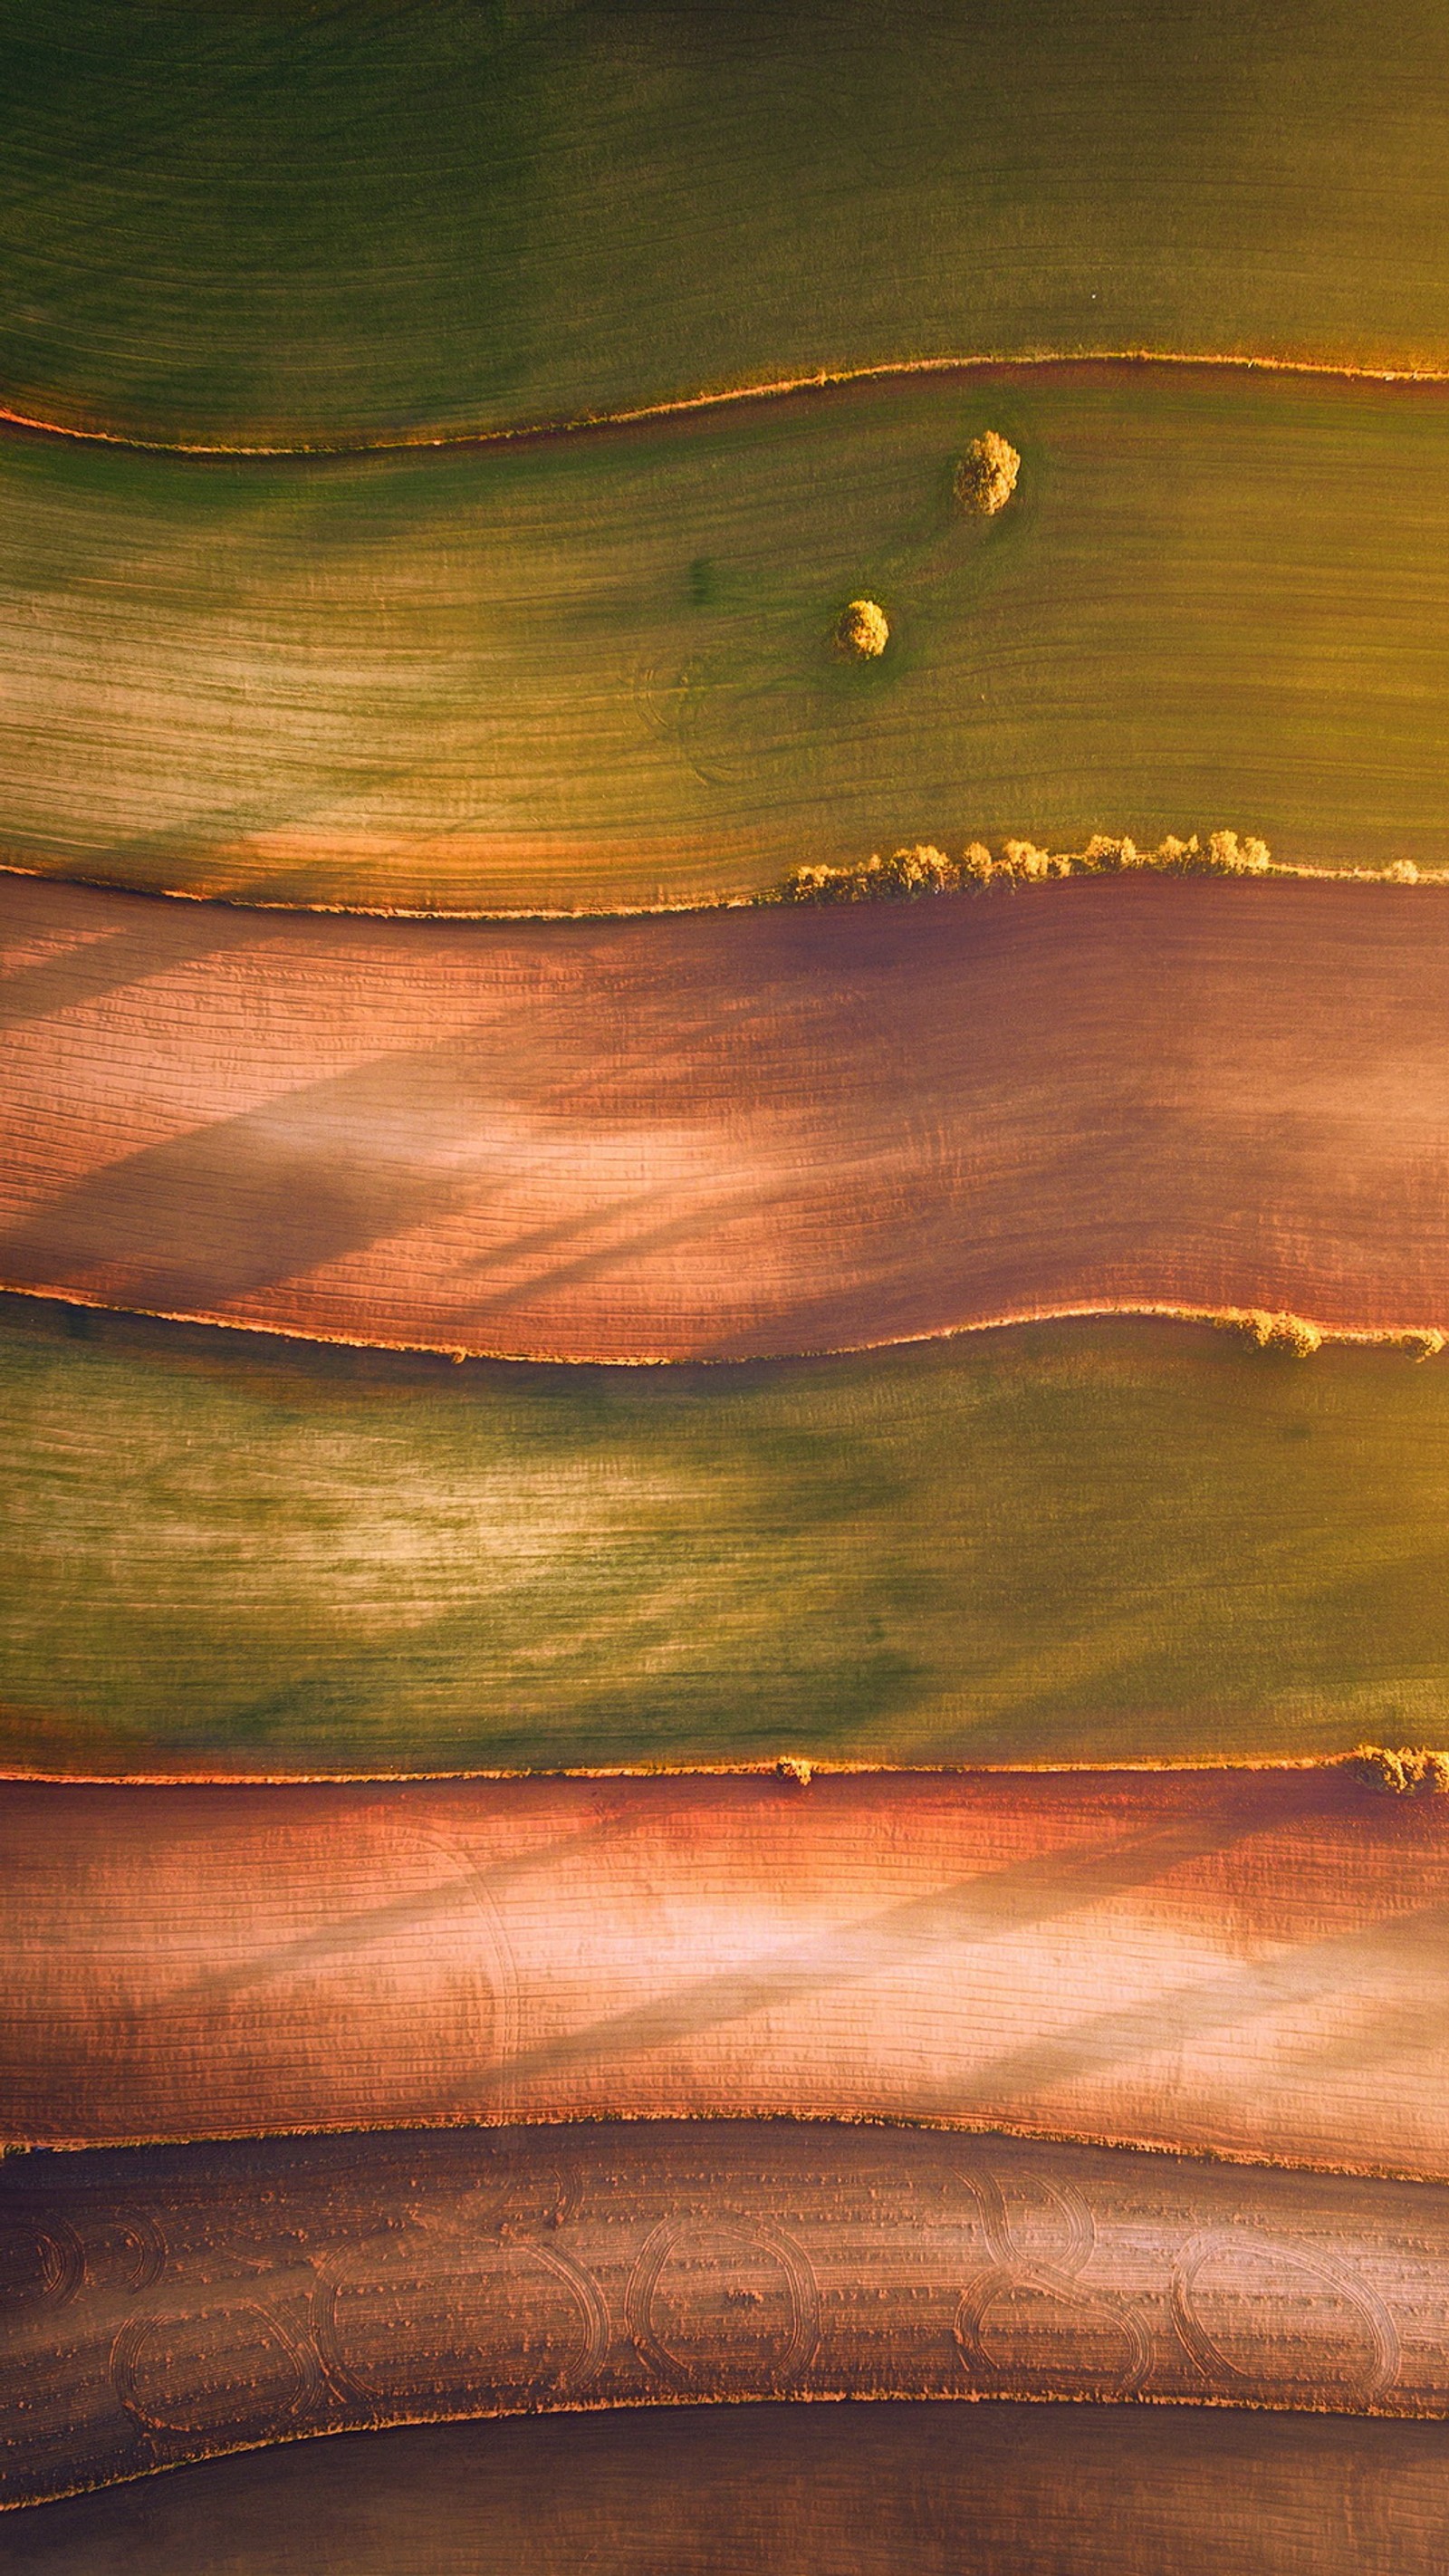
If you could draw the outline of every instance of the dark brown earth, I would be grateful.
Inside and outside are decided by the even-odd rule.
[[[4,2534],[16,2576],[355,2576],[654,2576],[987,2576],[1439,2576],[1449,2504],[1449,2444],[1440,2425],[1175,2408],[1144,2412],[1080,2405],[1046,2407],[985,2402],[978,2405],[754,2406],[559,2416],[376,2434],[266,2451],[12,2516]]]
[[[8,1022],[0,1284],[108,1304],[361,1341],[608,1360],[795,1352],[882,1342],[1042,1311],[1127,1305],[1289,1308],[1344,1328],[1449,1322],[1449,898],[1434,888],[1128,878],[840,912],[788,908],[602,921],[465,925],[254,913],[2,879]]]
[[[0,2185],[6,2323],[0,2333],[9,2501],[65,2492],[251,2445],[398,2422],[561,2408],[842,2396],[1114,2400],[1440,2416],[1449,2412],[1441,2291],[1449,2252],[1449,2190],[1433,2186],[1246,2170],[1126,2152],[789,2123],[616,2126],[306,2140],[6,2161]]]

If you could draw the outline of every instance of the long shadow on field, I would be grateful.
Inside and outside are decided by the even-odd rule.
[[[834,1929],[821,1938],[782,1945],[760,1963],[704,1979],[530,2049],[521,2050],[493,2079],[502,2088],[592,2062],[661,2049],[719,2026],[898,1968],[904,1951],[930,1953],[998,1939],[1005,1933],[1060,1920],[1096,1903],[1151,1884],[1184,1864],[1214,1856],[1261,1831],[1261,1818],[1247,1809],[1236,1818],[1194,1818],[1132,1836],[1104,1851],[1094,1846],[1037,1857],[961,1881]],[[461,2098],[461,2088],[442,2097],[451,2104]]]
[[[101,1271],[115,1299],[214,1309],[381,1241],[486,1206],[514,1186],[527,1146],[490,1147],[475,1067],[465,1043],[384,1058],[101,1165],[0,1236],[0,1264],[8,1286],[79,1287]],[[588,1203],[578,1214],[497,1242],[475,1257],[475,1267],[497,1271],[613,1226],[626,1229],[613,1244],[469,1303],[467,1313],[491,1312],[558,1284],[602,1272],[638,1253],[685,1243],[721,1218],[718,1196],[658,1227],[640,1223],[650,1209],[679,1198],[678,1185],[667,1182]],[[446,1338],[450,1314],[428,1289],[410,1292],[404,1281],[398,1307],[416,1331]],[[727,1204],[731,1213],[758,1203],[740,1191]],[[347,1321],[341,1300],[334,1321]]]
[[[158,905],[138,897],[122,920],[91,934],[85,916],[79,916],[64,952],[0,975],[0,1027],[13,1027],[69,1009],[81,1008],[111,993],[212,955],[256,943],[257,924],[245,915],[210,906],[175,905],[173,918],[158,925]],[[16,897],[16,881],[3,881],[7,926],[24,936],[30,907]],[[53,925],[35,905],[35,928],[41,936],[53,935]]]
[[[1285,1955],[1245,1964],[1224,1976],[1169,1988],[1144,2003],[1085,2017],[1068,2033],[994,2058],[967,2080],[941,2088],[913,2106],[922,2115],[943,2117],[987,2109],[1007,2090],[1014,2096],[1030,2096],[1213,2033],[1228,2031],[1287,2008],[1310,2009],[1327,1995],[1341,1997],[1346,1972],[1362,1978],[1365,1967],[1442,1954],[1449,1927],[1449,1905],[1435,1905],[1384,1918],[1349,1934],[1305,1945]],[[1444,2043],[1443,1993],[1436,1983],[1419,2009],[1400,2006],[1381,2016],[1376,2000],[1371,2006],[1378,2030],[1377,2044],[1355,2059],[1358,2065],[1386,2062],[1415,2049]],[[1310,2090],[1314,2076],[1335,2062],[1333,2044],[1321,2054],[1301,2047],[1284,2053],[1295,2084]]]

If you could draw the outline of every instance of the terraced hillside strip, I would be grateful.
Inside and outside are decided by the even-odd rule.
[[[1449,2180],[1449,1799],[1389,1797],[1340,1772],[1271,1772],[632,1778],[226,1788],[7,1784],[0,1805],[6,1910],[0,1949],[0,2101],[14,2143],[76,2146],[278,2132],[562,2120],[777,2117],[918,2121]]]
[[[11,296],[2,398],[12,411],[162,441],[269,444],[465,432],[914,357],[1123,349],[1304,358],[1397,368],[1449,365],[1442,171],[1449,142],[1449,48],[1434,0],[1389,0],[1368,43],[1349,0],[1166,13],[1151,0],[1057,0],[1027,17],[927,0],[755,0],[724,15],[703,6],[355,0],[319,12],[74,0],[59,19],[9,0],[3,14],[0,253]]]
[[[561,2415],[405,2430],[290,2445],[11,2515],[4,2537],[17,2576],[132,2576],[138,2551],[148,2576],[391,2576],[417,2552],[421,2495],[436,2568],[465,2565],[482,2576],[572,2576],[585,2558],[597,2576],[637,2576],[641,2558],[688,2576],[736,2576],[744,2563],[768,2576],[808,2576],[853,2562],[868,2532],[872,2576],[1017,2576],[1033,2559],[1080,2576],[1312,2576],[1439,2576],[1448,2478],[1442,2429],[1432,2424],[1235,2411],[918,2402],[856,2406],[741,2405]]]
[[[557,1370],[353,1351],[111,1317],[15,1297],[0,1303],[0,1431],[8,1500],[0,1542],[0,1767],[60,1774],[308,1774],[770,1762],[785,1757],[888,1764],[1343,1755],[1359,1743],[1441,1743],[1449,1680],[1449,1363],[1329,1345],[1308,1365],[1208,1329],[1129,1319],[1023,1328],[855,1358],[717,1369]]]
[[[1288,1309],[1338,1329],[1437,1325],[1449,1257],[1449,1060],[1443,1036],[1449,900],[1442,888],[1135,878],[830,913],[784,908],[585,924],[437,925],[250,913],[1,880],[10,1027],[4,1097],[11,1147],[0,1180],[0,1285],[109,1306],[362,1342],[566,1360],[718,1359],[859,1347],[1035,1314],[1099,1308]]]
[[[23,2455],[4,2468],[3,2502],[25,2503],[254,2445],[390,2424],[546,2410],[793,2398],[1044,2399],[1254,2408],[1310,2407],[1399,2418],[1449,2416],[1449,2366],[1436,2324],[1449,2248],[1449,2192],[1442,2187],[1241,2170],[1113,2151],[778,2123],[664,2124],[383,2137],[6,2160],[0,2194],[13,2275],[0,2363],[9,2420],[27,2419]]]
[[[793,864],[857,861],[901,843],[1045,838],[1061,849],[1102,830],[1140,842],[1228,827],[1266,836],[1277,858],[1335,865],[1449,861],[1449,387],[1143,365],[986,369],[823,390],[536,442],[435,453],[224,462],[126,453],[14,433],[0,438],[0,857],[40,872],[271,902],[453,911],[593,910],[710,900],[773,886]],[[1006,434],[1023,460],[1012,498],[994,517],[962,509],[952,482],[966,447],[987,429]],[[878,607],[890,636],[881,654],[851,659],[833,641],[848,602]]]

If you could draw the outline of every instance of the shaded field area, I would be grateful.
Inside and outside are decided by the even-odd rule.
[[[1449,2479],[1444,2433],[1435,2425],[1182,2409],[1153,2411],[983,2403],[969,2408],[918,2403],[861,2407],[738,2406],[559,2417],[380,2433],[265,2452],[12,2516],[4,2536],[20,2576],[307,2576],[547,2576],[574,2576],[582,2561],[600,2576],[810,2576],[847,2564],[868,2576],[1020,2576],[1024,2566],[1064,2576],[1363,2576],[1439,2576]]]
[[[1244,13],[1220,0],[1175,13],[1146,0],[1055,0],[1025,16],[928,0],[751,1],[724,14],[691,0],[660,7],[362,0],[306,12],[75,0],[58,23],[9,0],[0,20],[0,254],[11,293],[4,400],[47,419],[164,440],[291,443],[532,421],[906,357],[1117,348],[1323,358],[1393,367],[1449,364],[1442,168],[1449,145],[1449,47],[1434,0],[1392,0],[1367,43],[1349,0]]]
[[[267,901],[470,911],[588,909],[702,900],[769,887],[794,863],[860,860],[901,843],[1130,833],[1141,843],[1223,827],[1265,834],[1279,859],[1325,862],[1449,861],[1449,388],[1144,365],[984,369],[827,390],[513,446],[333,459],[211,462],[97,449],[16,433],[0,439],[0,854],[39,871]],[[994,518],[964,516],[952,499],[953,464],[986,427],[1005,432],[1023,456],[1015,498]],[[865,595],[885,611],[890,639],[878,660],[848,662],[830,641],[845,602]]]
[[[407,2422],[566,2409],[861,2397],[1132,2401],[1430,2418],[1449,2414],[1449,2364],[1436,2323],[1449,2240],[1449,2192],[1435,2186],[1252,2172],[1132,2153],[775,2122],[379,2136],[7,2160],[0,2185],[9,2292],[0,2340],[0,2390],[25,2436],[0,2453],[0,2500],[15,2504],[146,2474],[242,2447]],[[676,2420],[682,2468],[699,2434]]]
[[[0,1807],[6,1910],[0,1949],[0,2098],[13,2142],[81,2146],[242,2134],[555,2120],[778,2117],[908,2120],[1443,2180],[1449,2070],[1449,1801],[1386,1797],[1344,1773],[1247,1773],[727,1777],[220,1788],[7,1784]]]
[[[1329,1348],[1304,1365],[1206,1329],[1127,1319],[1032,1327],[854,1358],[708,1370],[549,1369],[353,1351],[125,1319],[13,1298],[0,1302],[0,1426],[8,1494],[0,1554],[0,1763],[58,1773],[346,1772],[762,1762],[788,1755],[886,1764],[1342,1754],[1362,1740],[1439,1743],[1449,1682],[1449,1367],[1383,1351]]]
[[[1444,1319],[1449,1238],[1449,895],[1439,888],[1135,877],[834,912],[789,907],[594,923],[425,924],[250,913],[1,878],[9,1149],[0,1184],[0,1284],[99,1304],[360,1342],[578,1361],[726,1359],[876,1345],[1034,1314],[1131,1306],[1292,1309],[1331,1327],[1433,1326]]]

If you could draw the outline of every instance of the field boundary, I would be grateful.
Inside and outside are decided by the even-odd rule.
[[[1263,1309],[1123,1301],[1026,1309],[968,1321],[936,1331],[893,1336],[877,1341],[756,1353],[743,1358],[691,1357],[646,1352],[623,1359],[570,1358],[543,1351],[476,1351],[450,1343],[365,1337],[187,1309],[165,1309],[112,1301],[67,1287],[16,1285],[0,1277],[0,1293],[104,1313],[267,1336],[284,1341],[434,1356],[462,1366],[473,1360],[490,1367],[524,1365],[576,1369],[636,1370],[642,1368],[743,1369],[901,1349],[954,1340],[963,1336],[1045,1324],[1137,1317],[1197,1325],[1241,1335],[1262,1350],[1302,1361],[1329,1344],[1402,1351],[1417,1366],[1439,1355],[1449,1338],[1439,1326],[1415,1322],[1365,1328],[1321,1323],[1305,1316]]]
[[[781,399],[820,389],[915,376],[1092,365],[1222,369],[1380,384],[1447,385],[1449,368],[1373,367],[1343,361],[1279,358],[1257,354],[1150,350],[1141,347],[947,355],[886,361],[700,392],[634,407],[451,432],[399,432],[382,437],[347,436],[296,444],[219,443],[149,440],[97,427],[81,428],[0,406],[0,427],[48,438],[139,453],[204,459],[318,457],[465,449],[555,440],[747,403]]]
[[[685,918],[798,904],[821,905],[860,898],[796,882],[810,878],[858,884],[880,870],[882,893],[864,899],[922,899],[948,893],[1015,892],[1027,885],[1107,874],[1193,875],[1258,881],[1429,889],[1449,887],[1449,868],[1422,867],[1406,858],[1380,866],[1329,866],[1309,861],[1217,862],[1193,837],[1169,856],[1155,850],[1104,861],[1089,843],[1083,851],[1051,854],[1015,838],[1003,844],[1004,856],[976,869],[968,855],[960,864],[960,882],[887,885],[884,881],[897,862],[943,856],[929,844],[898,849],[890,858],[802,868],[764,890],[685,901],[630,905],[485,909],[291,901],[165,886],[141,886],[79,870],[35,866],[0,857],[0,875],[45,885],[74,885],[129,899],[200,905],[238,912],[433,923],[578,923]],[[1095,835],[1103,848],[1122,852],[1132,844]],[[1209,840],[1237,839],[1235,834],[1212,833]]]
[[[1332,1344],[1368,1350],[1399,1350],[1417,1366],[1439,1357],[1449,1337],[1438,1324],[1322,1324],[1303,1314],[1270,1314],[1266,1306],[1180,1306],[1108,1297],[1097,1306],[1024,1306],[1013,1314],[982,1314],[963,1324],[945,1324],[941,1332],[899,1332],[877,1342],[836,1342],[800,1350],[753,1351],[749,1358],[679,1358],[672,1352],[638,1352],[626,1360],[576,1360],[548,1350],[467,1350],[453,1342],[390,1342],[379,1335],[324,1331],[295,1324],[253,1324],[245,1315],[203,1314],[192,1306],[139,1306],[85,1293],[85,1288],[22,1288],[0,1277],[0,1296],[27,1296],[49,1306],[84,1306],[92,1314],[135,1314],[155,1324],[199,1324],[208,1332],[268,1334],[279,1342],[319,1342],[336,1350],[397,1350],[465,1366],[469,1359],[491,1368],[777,1368],[803,1360],[851,1360],[867,1350],[913,1350],[926,1342],[957,1342],[970,1332],[1016,1332],[1029,1324],[1094,1324],[1120,1316],[1137,1316],[1167,1324],[1206,1324],[1214,1332],[1233,1332],[1265,1352],[1303,1361]]]

